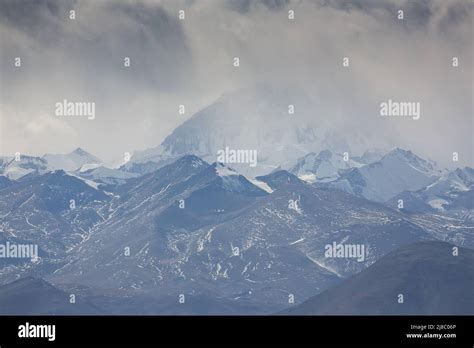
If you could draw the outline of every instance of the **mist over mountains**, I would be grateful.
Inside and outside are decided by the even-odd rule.
[[[240,134],[235,140],[242,140],[247,132],[246,147],[254,147],[252,133],[259,132],[279,140],[301,156],[327,149],[340,153],[346,151],[325,146],[299,151],[284,141],[301,137],[309,141],[323,129],[330,134],[335,130],[340,140],[347,140],[352,157],[361,155],[355,145],[371,145],[361,151],[398,146],[448,166],[452,152],[458,151],[461,167],[472,166],[472,47],[472,3],[464,0],[433,0],[417,2],[402,0],[385,0],[381,2],[358,0],[353,2],[317,0],[262,1],[228,0],[216,2],[178,1],[67,1],[49,0],[38,2],[4,0],[0,5],[1,49],[1,72],[3,87],[1,155],[13,156],[16,152],[41,157],[44,153],[64,154],[80,146],[106,162],[122,158],[123,153],[149,149],[158,145],[184,122],[189,132],[194,115],[206,109],[219,110],[217,103],[235,100],[228,115],[220,116],[220,122],[235,123]],[[421,116],[418,121],[382,118],[379,113],[380,103],[388,101],[415,101],[421,103]],[[55,104],[65,100],[97,103],[97,117],[90,121],[55,116]],[[164,148],[182,155],[182,145],[196,143],[193,139],[169,140]],[[266,131],[285,121],[289,125],[288,133]],[[71,21],[68,12],[73,9],[80,15]],[[217,145],[222,146],[218,127],[215,127]],[[22,59],[22,67],[16,67],[13,62],[17,57]],[[131,58],[130,68],[124,67],[124,57]],[[400,9],[405,10],[403,21],[396,17]],[[180,20],[178,10],[185,10],[186,19]],[[233,64],[235,56],[241,59],[237,69]],[[294,105],[294,114],[288,115],[288,105]],[[31,21],[24,18],[25,8],[31,15]],[[288,19],[288,11],[295,11],[294,19]],[[179,105],[185,105],[184,115],[179,113]],[[349,58],[350,66],[343,66],[344,58]],[[453,66],[453,57],[459,60],[458,66]],[[210,129],[202,129],[197,138]],[[286,112],[289,120],[281,120]],[[308,131],[306,123],[314,125]],[[243,147],[237,143],[228,146]]]
[[[121,1],[0,1],[0,9],[0,109],[0,314],[439,314],[473,314],[474,184],[472,85],[472,24],[474,4],[463,0],[439,0],[329,1],[325,0]]]

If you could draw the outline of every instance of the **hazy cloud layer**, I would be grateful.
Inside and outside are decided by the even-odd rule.
[[[311,118],[328,120],[347,132],[357,129],[376,135],[374,147],[385,145],[402,146],[446,163],[453,150],[460,152],[462,164],[473,165],[472,37],[473,5],[472,1],[394,1],[344,0],[298,1],[283,0],[91,1],[5,1],[0,2],[1,146],[0,155],[18,152],[35,154],[67,152],[80,146],[107,160],[120,157],[122,153],[158,145],[176,126],[226,92],[260,83],[306,93],[312,98]],[[379,104],[387,99],[421,102],[422,115],[419,121],[404,119],[380,119]],[[64,100],[96,102],[96,120],[54,117],[54,103]],[[240,57],[242,67],[237,70],[231,65],[234,56]],[[22,69],[13,67],[14,57],[22,57]],[[123,68],[123,57],[131,57],[132,67]],[[350,68],[342,68],[342,57],[350,57]],[[186,115],[178,115],[178,104],[186,104]],[[451,62],[453,56],[459,57],[460,67],[452,68]],[[187,19],[179,21],[177,12],[183,8]],[[397,20],[398,9],[404,10],[405,20]],[[288,10],[295,10],[295,20],[288,21]],[[69,20],[70,9],[76,10],[76,20]]]

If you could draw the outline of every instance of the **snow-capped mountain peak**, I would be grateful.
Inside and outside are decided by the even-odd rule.
[[[75,154],[79,156],[90,156],[90,154],[81,148],[79,147],[77,148],[70,153],[71,154]]]
[[[389,200],[404,191],[415,191],[425,187],[435,182],[443,173],[437,169],[435,163],[421,158],[410,151],[404,150],[399,148],[395,148],[382,157],[379,161],[366,165],[341,172],[341,177],[330,185],[338,188],[374,201],[384,202]]]
[[[12,180],[16,180],[23,177],[27,175],[42,174],[48,172],[48,164],[46,160],[42,158],[32,156],[22,155],[17,161],[16,158],[11,158],[2,163],[1,169],[1,174],[7,177]]]
[[[47,161],[49,169],[53,170],[58,169],[62,169],[66,171],[74,171],[79,170],[86,165],[92,166],[96,166],[102,164],[102,161],[98,158],[87,152],[81,148],[77,148],[71,152],[67,154],[45,154],[42,158]]]
[[[328,182],[336,180],[339,176],[339,171],[345,169],[362,166],[362,164],[350,158],[348,153],[344,154],[335,153],[329,150],[323,150],[317,154],[315,153],[310,153],[298,160],[296,165],[289,171],[296,175],[301,179],[308,182]]]
[[[231,150],[257,151],[258,159],[256,166],[250,166],[246,163],[234,163],[233,166],[238,172],[250,177],[266,174],[279,165],[287,168],[293,165],[295,160],[311,151],[318,150],[321,142],[320,126],[314,120],[309,107],[304,107],[301,100],[305,98],[302,93],[296,93],[289,91],[276,91],[271,88],[260,88],[256,89],[247,89],[225,94],[209,105],[200,110],[178,127],[156,148],[135,153],[132,159],[134,163],[158,162],[188,154],[196,154],[211,164],[217,160],[217,153],[227,147]],[[289,104],[295,103],[298,98],[298,118],[288,112]]]
[[[387,163],[390,161],[402,161],[408,164],[415,169],[427,173],[432,173],[436,172],[436,163],[428,160],[423,159],[415,154],[411,151],[402,149],[397,147],[393,149],[384,156],[383,155],[382,159],[379,161]]]

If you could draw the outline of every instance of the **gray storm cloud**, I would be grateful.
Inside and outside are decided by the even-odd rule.
[[[224,93],[257,85],[267,85],[310,97],[311,117],[331,123],[343,133],[357,130],[373,138],[374,146],[401,146],[445,163],[448,153],[459,152],[462,164],[473,165],[472,35],[473,3],[469,1],[371,1],[367,0],[339,1],[242,0],[212,1],[80,1],[7,1],[0,2],[1,154],[11,154],[17,151],[30,154],[63,153],[80,146],[107,160],[120,157],[123,152],[138,150],[158,145],[174,128]],[[379,118],[379,104],[389,99],[421,102],[422,117],[417,121]],[[97,116],[94,120],[54,118],[54,104],[64,99],[96,102]],[[231,65],[234,57],[240,57],[241,67],[238,71]],[[14,68],[14,57],[22,57],[22,69]],[[350,57],[350,68],[342,68],[342,57]],[[186,104],[186,115],[178,115],[179,104]],[[459,57],[459,68],[451,67],[452,57]],[[131,68],[125,68],[122,61],[130,56]],[[288,20],[288,10],[295,10],[295,20]],[[404,20],[398,20],[396,12],[404,10]],[[69,10],[76,11],[76,20],[69,19]],[[185,10],[185,21],[178,18],[179,10]]]

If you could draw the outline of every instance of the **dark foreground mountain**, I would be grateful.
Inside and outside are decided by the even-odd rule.
[[[75,303],[71,303],[69,294],[55,287],[43,280],[30,277],[26,277],[0,287],[0,315],[35,315],[39,314],[48,315],[72,315],[101,314],[102,312],[95,306],[79,298],[75,297]]]
[[[79,285],[63,285],[60,289],[40,278],[26,277],[7,284],[0,287],[0,315],[138,315],[155,315],[159,313],[163,315],[215,315],[224,313],[229,314],[248,314],[271,313],[271,307],[267,308],[264,303],[257,304],[250,301],[242,301],[234,299],[225,299],[214,293],[202,294],[204,293],[184,294],[173,296],[161,296],[155,293],[147,293],[115,289],[94,289]],[[72,293],[75,297],[75,303],[70,303]]]
[[[474,250],[459,247],[458,256],[453,255],[454,245],[442,242],[429,241],[411,244],[388,254],[371,266],[334,287],[329,289],[290,309],[286,310],[281,314],[350,315],[375,315],[379,314],[388,315],[424,315],[445,314],[454,315],[474,313]],[[399,303],[400,295],[403,295],[403,303]]]

